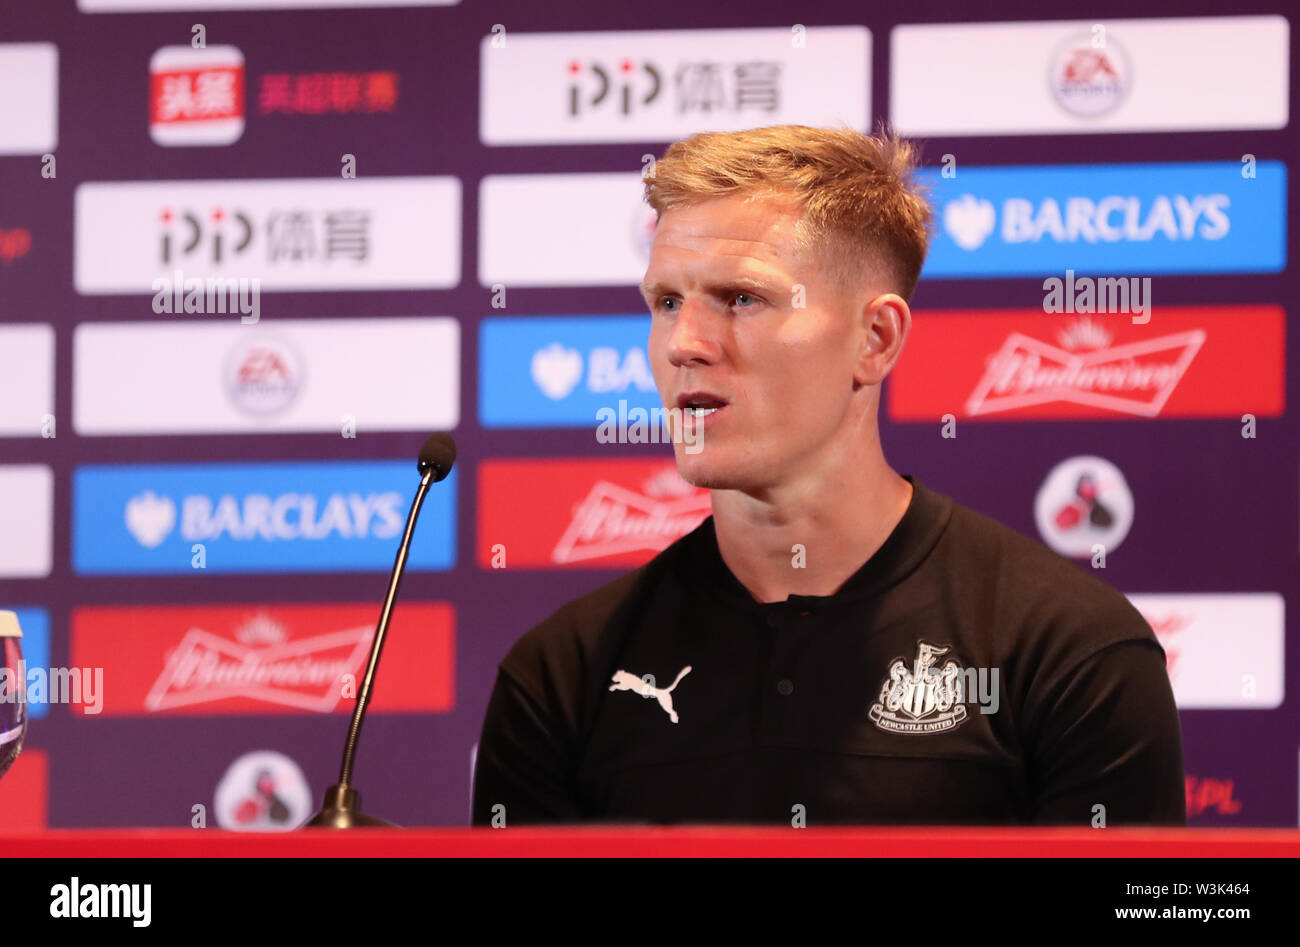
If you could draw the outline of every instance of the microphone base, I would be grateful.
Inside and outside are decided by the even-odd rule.
[[[322,810],[302,827],[307,828],[329,828],[338,829],[361,828],[398,828],[395,824],[363,813],[359,810],[360,802],[359,792],[349,787],[344,789],[337,784],[326,789]]]

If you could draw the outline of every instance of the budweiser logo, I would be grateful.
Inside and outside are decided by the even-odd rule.
[[[966,403],[966,414],[976,416],[1054,402],[1071,402],[1143,417],[1157,417],[1206,339],[1205,330],[1196,329],[1144,341],[1112,346],[1112,335],[1088,320],[1081,320],[1059,334],[1060,347],[1015,331],[1009,335],[998,352],[989,358],[987,368]]]
[[[553,562],[562,564],[645,550],[659,551],[697,527],[711,512],[711,497],[707,491],[692,491],[682,495],[666,483],[666,478],[657,476],[649,479],[640,493],[603,480],[595,483],[586,498],[576,506],[573,519],[552,553]],[[674,474],[672,478],[682,483]]]
[[[199,628],[191,628],[168,657],[166,665],[145,699],[145,706],[152,712],[232,698],[247,698],[322,713],[334,711],[343,697],[339,679],[345,674],[359,674],[371,640],[372,628],[365,626],[289,641],[267,634],[267,621],[259,616],[235,634],[238,642]],[[265,644],[246,644],[241,642],[270,642]]]

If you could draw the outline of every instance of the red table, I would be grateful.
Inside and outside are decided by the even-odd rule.
[[[508,856],[685,857],[909,857],[932,858],[973,857],[1285,857],[1300,858],[1300,830],[1291,829],[979,828],[739,828],[731,827],[633,828],[592,827],[588,828],[423,828],[392,830],[302,830],[291,833],[236,833],[215,829],[144,829],[50,830],[45,832],[0,835],[0,858],[5,857],[481,857]]]

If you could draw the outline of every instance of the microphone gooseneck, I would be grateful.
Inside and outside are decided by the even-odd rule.
[[[360,813],[360,796],[351,785],[355,757],[360,733],[373,690],[375,676],[405,567],[418,515],[430,486],[444,479],[449,474],[456,457],[455,441],[447,434],[435,434],[426,441],[420,452],[418,462],[421,479],[409,513],[372,643],[368,664],[358,694],[345,745],[338,783],[326,790],[323,809],[305,826],[339,828],[392,826],[388,822]]]
[[[350,785],[356,748],[365,713],[370,701],[376,671],[402,577],[418,513],[433,479],[433,473],[431,469],[422,477],[410,511],[375,634],[368,664],[358,695],[345,747],[340,773],[339,786],[345,791]]]

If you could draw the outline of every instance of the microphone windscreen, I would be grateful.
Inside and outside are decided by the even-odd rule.
[[[457,451],[454,439],[447,433],[436,433],[428,438],[421,449],[418,460],[418,468],[422,476],[431,466],[435,471],[434,482],[441,481],[449,474],[456,458]]]

